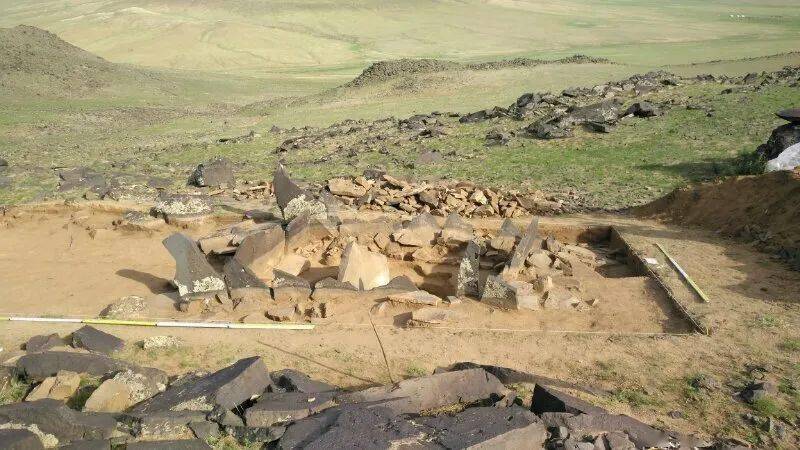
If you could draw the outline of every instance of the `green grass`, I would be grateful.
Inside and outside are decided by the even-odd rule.
[[[779,344],[780,349],[790,352],[795,352],[800,351],[800,339],[796,338],[787,338],[786,340]]]
[[[0,405],[4,405],[21,401],[25,397],[31,386],[28,384],[16,378],[12,378],[0,387]]]

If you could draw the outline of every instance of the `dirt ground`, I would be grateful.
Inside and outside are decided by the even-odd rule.
[[[431,372],[436,367],[467,360],[504,366],[610,390],[610,395],[592,400],[654,424],[705,435],[734,436],[752,441],[755,432],[740,416],[751,410],[732,395],[751,375],[751,367],[759,366],[768,378],[791,383],[798,379],[798,349],[785,344],[798,337],[800,277],[778,261],[747,246],[709,232],[619,216],[575,216],[541,220],[542,227],[556,229],[598,224],[612,225],[622,232],[641,255],[663,259],[652,243],[662,243],[707,293],[712,302],[698,306],[698,312],[715,326],[711,337],[693,333],[654,281],[645,277],[606,278],[594,271],[578,274],[589,296],[600,298],[597,306],[589,311],[502,312],[469,300],[458,307],[464,318],[457,325],[439,328],[403,328],[394,323],[402,308],[374,318],[375,332],[365,308],[346,308],[331,319],[320,321],[313,331],[206,330],[100,327],[133,343],[149,336],[169,334],[183,338],[190,346],[180,351],[145,351],[132,344],[123,352],[126,358],[177,373],[192,369],[214,369],[245,356],[261,355],[271,368],[293,367],[348,389]],[[155,318],[183,318],[163,294],[173,291],[169,284],[175,265],[160,240],[174,230],[167,228],[151,233],[112,230],[111,221],[120,214],[79,208],[56,209],[49,213],[24,212],[1,219],[0,228],[0,315],[95,316],[108,304],[125,295],[140,295],[150,300]],[[57,332],[65,336],[78,326],[0,322],[0,345],[8,352],[35,334]],[[722,383],[718,389],[699,397],[687,389],[688,380],[700,374],[712,375]],[[679,291],[681,283],[665,264],[664,275]],[[793,398],[785,391],[780,403],[791,409]],[[411,272],[405,266],[394,264],[392,275]],[[196,238],[210,230],[197,228],[188,232]],[[679,409],[684,417],[674,420],[666,413]],[[389,367],[384,362],[376,332],[385,349]]]

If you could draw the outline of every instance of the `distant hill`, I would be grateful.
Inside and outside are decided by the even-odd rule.
[[[27,94],[63,97],[77,97],[96,92],[104,88],[121,84],[128,85],[156,77],[144,71],[113,63],[64,41],[54,34],[33,26],[20,25],[12,28],[0,28],[0,84],[7,95]]]
[[[434,59],[405,59],[375,62],[362,71],[363,72],[344,86],[348,87],[356,87],[385,81],[395,78],[415,74],[440,72],[454,70],[494,70],[521,67],[531,67],[550,64],[569,64],[612,63],[607,58],[596,58],[578,54],[572,56],[555,60],[549,60],[525,58],[519,58],[473,63],[461,63],[453,61]]]

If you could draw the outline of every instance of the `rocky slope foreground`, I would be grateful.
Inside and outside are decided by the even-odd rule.
[[[432,374],[350,393],[291,369],[269,371],[261,357],[244,358],[213,373],[188,373],[174,378],[157,369],[138,366],[109,356],[126,344],[114,336],[86,325],[70,335],[70,346],[56,334],[32,337],[19,355],[2,363],[0,381],[15,384],[23,401],[0,406],[0,449],[62,448],[67,449],[210,449],[209,444],[260,446],[282,449],[370,448],[447,449],[481,448],[576,449],[692,448],[725,449],[745,448],[730,442],[711,443],[697,437],[657,429],[628,416],[612,414],[566,391],[579,392],[582,398],[602,394],[595,390],[501,367],[461,362]],[[166,337],[151,337],[139,344],[147,349],[181,345]]]

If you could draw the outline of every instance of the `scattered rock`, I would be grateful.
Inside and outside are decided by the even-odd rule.
[[[127,450],[211,450],[212,448],[205,441],[198,439],[192,439],[188,440],[171,440],[149,441],[135,442],[127,445]]]
[[[406,325],[410,327],[425,327],[444,324],[452,322],[457,318],[457,314],[453,310],[431,307],[425,307],[416,310],[411,313],[411,316],[408,320]]]
[[[648,102],[643,101],[641,102],[637,102],[633,104],[625,111],[624,115],[632,115],[638,117],[646,118],[650,117],[654,117],[662,114],[660,109],[656,106]]]
[[[446,243],[456,243],[458,244],[470,241],[474,238],[474,233],[473,226],[468,222],[464,220],[456,213],[452,213],[448,215],[441,233],[441,240]]]
[[[465,448],[476,449],[504,448],[511,449],[516,448],[543,449],[547,435],[547,431],[537,416],[522,408],[515,406],[508,408],[482,407],[469,408],[454,415],[442,415],[434,417],[422,418],[420,422],[436,431],[430,433],[433,441],[445,448]]]
[[[108,305],[100,314],[101,317],[115,319],[123,319],[138,318],[146,309],[146,304],[144,298],[137,296],[125,296],[113,303]]]
[[[295,303],[307,300],[311,294],[311,290],[310,283],[306,280],[279,270],[275,268],[274,272],[274,278],[272,282],[273,295],[277,303]]]
[[[207,196],[184,194],[173,194],[161,193],[153,209],[154,212],[168,219],[171,217],[178,218],[196,217],[208,214],[212,211],[211,202]]]
[[[421,289],[416,291],[393,294],[388,295],[388,300],[395,303],[400,303],[412,305],[421,305],[438,306],[442,299]]]
[[[255,405],[246,410],[245,419],[248,427],[267,427],[304,418],[328,408],[334,405],[332,394],[318,393],[310,394],[298,392],[288,392],[286,393],[268,393],[261,396]]]
[[[154,350],[183,347],[185,344],[179,337],[163,335],[161,336],[153,336],[146,338],[142,341],[142,348],[145,350]]]
[[[355,183],[349,179],[343,178],[333,178],[328,181],[328,189],[332,194],[341,196],[358,198],[361,197],[367,193],[367,189],[364,187]]]
[[[339,389],[337,387],[320,381],[314,380],[305,374],[292,369],[284,369],[272,373],[271,377],[275,385],[288,391],[305,393],[309,394],[334,391]]]
[[[109,379],[102,382],[92,393],[85,403],[83,410],[85,412],[121,412],[125,410],[133,404],[130,397],[130,392],[127,386],[123,383],[114,379]]]
[[[24,346],[27,353],[44,351],[54,347],[64,346],[64,342],[58,334],[54,333],[49,335],[40,335],[31,337]]]
[[[84,413],[73,410],[60,401],[51,399],[44,399],[36,401],[17,403],[0,406],[0,424],[11,423],[21,426],[30,430],[36,429],[40,439],[44,438],[44,445],[52,448],[60,443],[67,443],[78,440],[99,440],[110,439],[117,428],[117,422],[111,415],[94,413]]]

